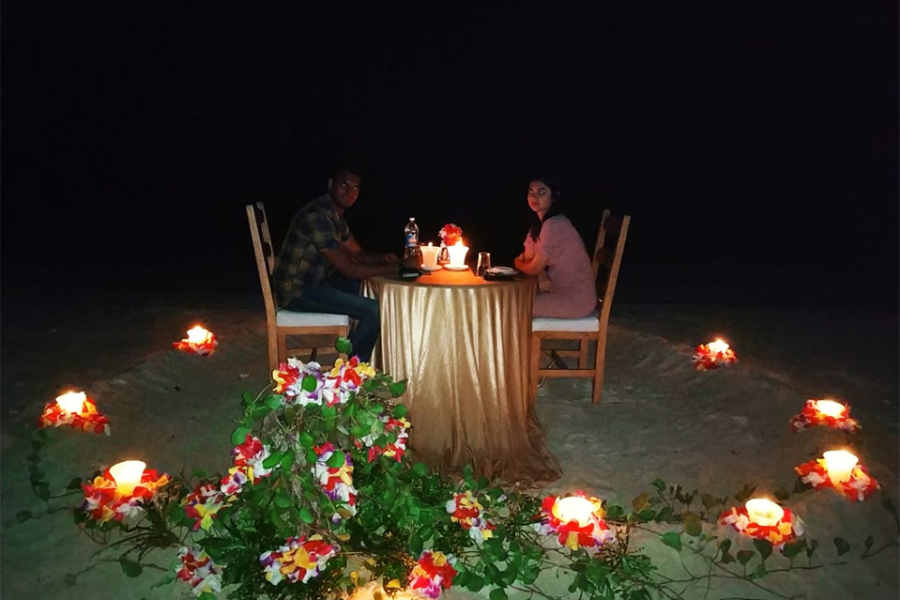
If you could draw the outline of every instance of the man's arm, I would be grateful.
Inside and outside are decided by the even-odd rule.
[[[400,263],[395,257],[391,260],[383,260],[379,262],[367,263],[358,262],[354,260],[355,256],[346,245],[342,245],[336,249],[322,250],[322,254],[331,265],[345,277],[351,279],[360,279],[385,274],[396,273]]]
[[[378,264],[388,262],[398,263],[399,259],[394,253],[377,253],[363,249],[355,239],[351,237],[341,245],[349,252],[353,261],[362,264]]]

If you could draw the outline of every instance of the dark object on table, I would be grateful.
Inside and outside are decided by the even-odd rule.
[[[408,279],[414,279],[419,277],[423,274],[419,269],[408,267],[399,267],[398,273],[401,278]]]
[[[481,277],[487,281],[510,281],[516,279],[518,275],[499,274],[493,273],[486,273]]]

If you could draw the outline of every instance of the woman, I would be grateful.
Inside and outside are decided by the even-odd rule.
[[[515,259],[515,267],[525,274],[539,277],[539,291],[535,299],[533,314],[538,317],[577,318],[588,316],[596,307],[597,300],[595,283],[590,259],[580,236],[572,224],[562,213],[559,184],[553,179],[546,176],[531,181],[528,190],[528,203],[535,216],[530,231],[525,240],[523,253]]]

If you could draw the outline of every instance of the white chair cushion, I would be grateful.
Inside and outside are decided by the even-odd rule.
[[[283,309],[277,309],[276,314],[276,324],[280,327],[297,327],[320,326],[349,326],[349,318],[347,315],[319,313],[294,312]]]
[[[533,331],[550,331],[573,332],[595,332],[599,331],[599,312],[596,310],[589,315],[582,318],[572,319],[556,318],[538,317],[533,319],[532,324]]]

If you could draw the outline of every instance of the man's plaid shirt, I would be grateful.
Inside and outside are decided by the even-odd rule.
[[[353,236],[344,217],[336,212],[331,196],[326,194],[308,203],[293,217],[286,237],[277,258],[273,276],[273,288],[277,304],[282,307],[286,306],[291,300],[301,298],[304,289],[316,286],[333,275],[335,270],[322,254],[323,250],[335,249]]]

